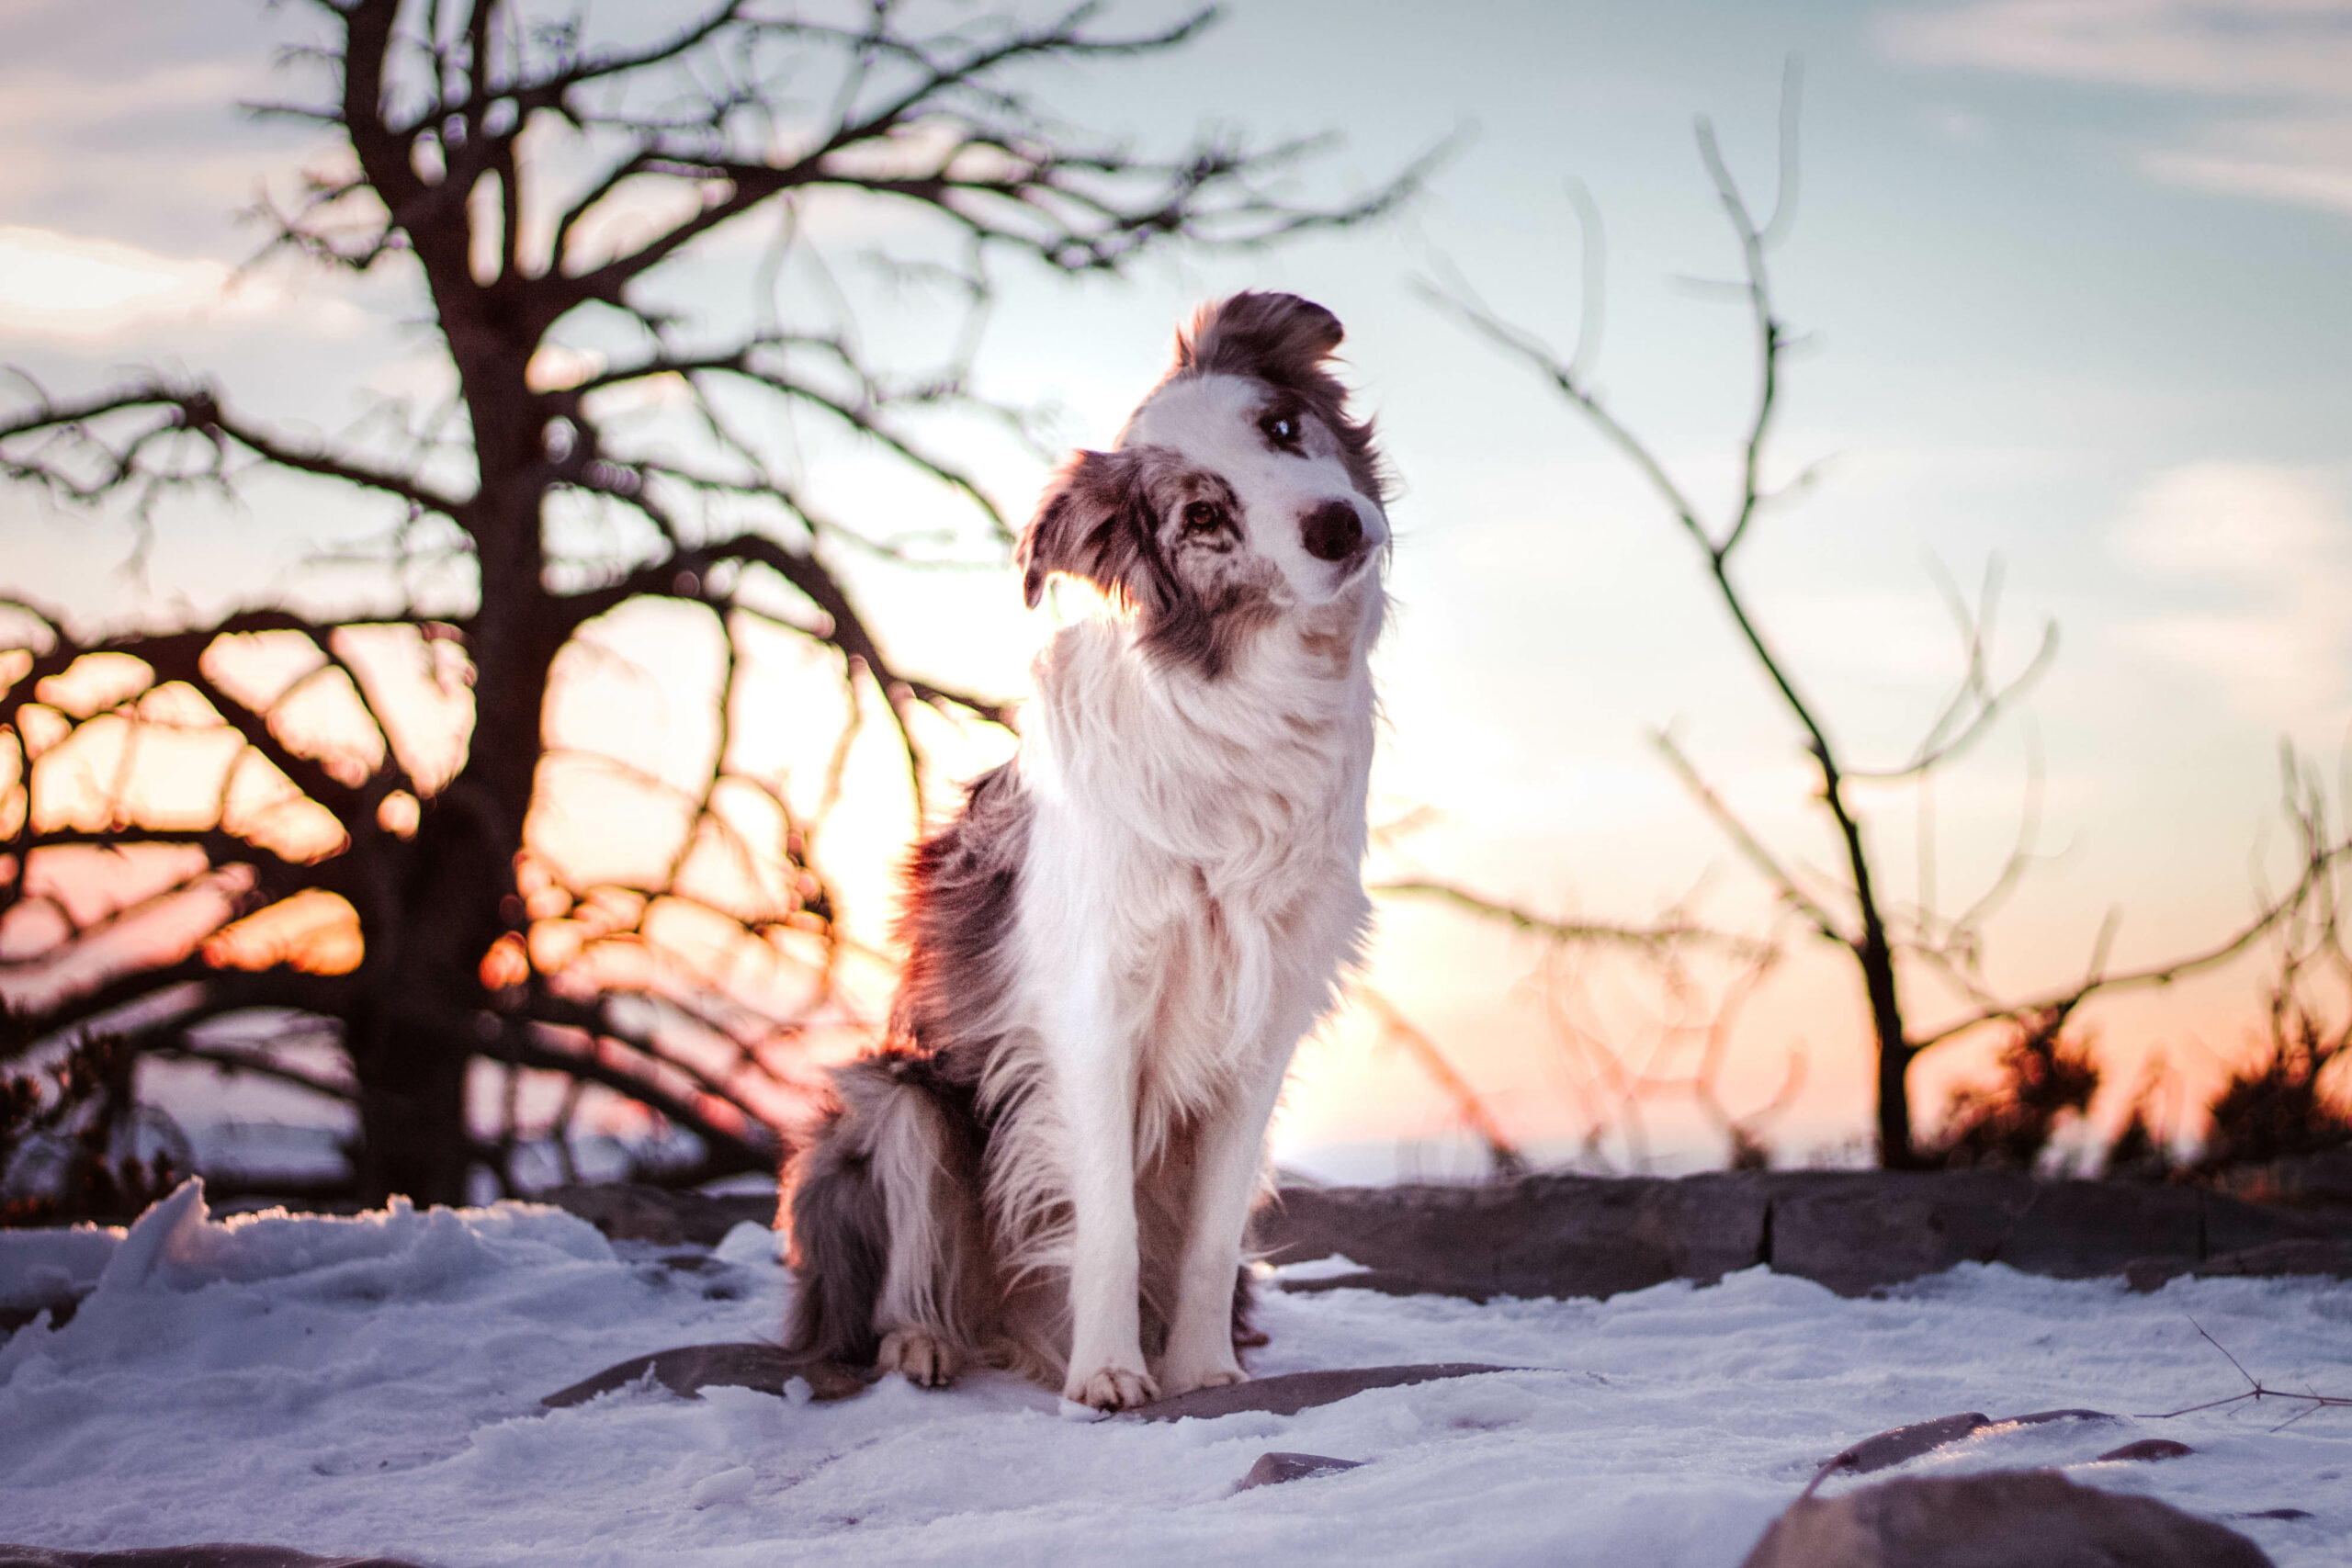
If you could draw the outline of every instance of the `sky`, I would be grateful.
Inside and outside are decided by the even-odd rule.
[[[1861,797],[1894,897],[1962,908],[1999,868],[2031,797],[2040,861],[1987,931],[1987,973],[2011,993],[2070,982],[2112,909],[2122,966],[2198,948],[2240,923],[2285,842],[2274,813],[2282,737],[2336,775],[2352,705],[2352,5],[2341,0],[1984,0],[1954,5],[1243,4],[1182,53],[1041,76],[1038,92],[1070,121],[1164,148],[1209,128],[1339,137],[1298,178],[1301,197],[1334,200],[1447,143],[1422,196],[1384,224],[1244,255],[1184,255],[1077,286],[1009,271],[977,363],[985,390],[1053,407],[1060,442],[1104,445],[1164,366],[1172,325],[1201,301],[1245,286],[1306,293],[1347,323],[1346,369],[1400,479],[1375,816],[1412,823],[1372,873],[1442,876],[1556,915],[1645,921],[1679,901],[1713,925],[1764,931],[1770,898],[1661,764],[1652,737],[1667,728],[1727,798],[1792,860],[1827,863],[1795,739],[1712,601],[1698,556],[1631,472],[1545,386],[1432,306],[1422,284],[1459,286],[1566,350],[1587,315],[1574,184],[1600,215],[1605,296],[1594,375],[1610,405],[1720,517],[1753,378],[1740,312],[1703,287],[1738,264],[1692,140],[1702,114],[1759,207],[1770,203],[1785,61],[1802,62],[1797,217],[1771,260],[1783,313],[1799,332],[1770,474],[1826,461],[1818,487],[1759,525],[1741,581],[1849,752],[1869,762],[1905,757],[1959,673],[1959,647],[1937,585],[2002,573],[2000,669],[2018,669],[2054,622],[2057,660],[2007,725],[1935,789],[1928,854],[1912,791]],[[234,213],[289,179],[316,143],[232,107],[273,93],[272,49],[301,34],[300,12],[218,0],[135,0],[101,30],[63,0],[19,0],[0,28],[0,355],[68,392],[145,363],[213,370],[250,408],[331,430],[357,418],[363,393],[430,389],[442,380],[399,280],[334,281],[273,269],[223,292],[257,237]],[[1453,913],[1387,899],[1368,982],[1444,1049],[1514,1135],[1555,1156],[1574,1149],[1589,1108],[1579,1038],[1637,1047],[1660,1028],[1658,998],[1606,964],[1542,979],[1543,952]],[[130,529],[0,494],[0,577],[98,619],[162,618],[299,577],[303,554],[350,521],[269,494],[243,513],[166,519],[136,581]],[[1766,1133],[1785,1159],[1856,1147],[1870,1115],[1859,987],[1833,953],[1798,944],[1739,1015],[1721,1092],[1735,1111],[1763,1105],[1802,1056],[1802,1092]],[[1308,1047],[1277,1137],[1284,1159],[1338,1174],[1460,1164],[1418,1066],[1359,1016]],[[971,689],[1017,693],[1051,615],[1026,615],[1009,570],[877,584],[884,637],[901,665]],[[2243,1047],[2262,991],[2258,964],[2090,1011],[2110,1065],[2109,1125],[2153,1054],[2195,1100]],[[1660,1104],[1650,1152],[1669,1166],[1718,1158],[1721,1140],[1686,1105]],[[1046,457],[976,446],[989,488],[1016,519],[1034,502]],[[1984,1055],[1958,1046],[1914,1073],[1923,1109]],[[865,859],[879,866],[904,817],[876,808]],[[1111,15],[1139,28],[1175,13],[1138,2]],[[871,471],[815,447],[854,490]],[[929,497],[888,495],[920,527]]]

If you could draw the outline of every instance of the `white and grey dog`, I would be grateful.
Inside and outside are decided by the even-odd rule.
[[[1241,1379],[1244,1228],[1261,1180],[1266,1130],[1296,1044],[1333,1004],[1338,974],[1360,954],[1370,914],[1361,878],[1376,704],[1366,659],[1382,624],[1388,536],[1379,459],[1328,365],[1343,332],[1329,311],[1294,296],[1246,292],[1203,310],[1178,337],[1174,367],[1134,412],[1113,450],[1079,452],[1057,475],[1018,547],[1032,608],[1055,573],[1091,581],[1104,613],[1062,628],[1037,661],[1018,756],[971,784],[963,811],[912,853],[899,931],[908,956],[885,1050],[838,1071],[831,1116],[786,1172],[795,1291],[787,1337],[794,1348],[942,1384],[972,1362],[1015,1368],[1103,1411]]]

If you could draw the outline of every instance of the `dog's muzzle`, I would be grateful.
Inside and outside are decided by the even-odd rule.
[[[1301,520],[1303,544],[1310,555],[1326,562],[1340,562],[1356,552],[1363,545],[1364,534],[1361,519],[1355,506],[1345,499],[1331,499],[1319,503]]]

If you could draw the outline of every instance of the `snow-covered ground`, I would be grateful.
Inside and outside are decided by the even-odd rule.
[[[1705,1290],[1675,1283],[1604,1302],[1397,1300],[1355,1292],[1264,1295],[1258,1372],[1462,1359],[1540,1369],[1372,1392],[1287,1418],[1255,1413],[1167,1424],[1065,1419],[1050,1393],[993,1374],[930,1393],[892,1380],[832,1405],[719,1388],[695,1401],[641,1387],[547,1413],[539,1397],[632,1356],[680,1345],[771,1337],[786,1287],[765,1233],[741,1226],[697,1273],[543,1207],[211,1221],[191,1191],[120,1233],[0,1233],[0,1299],[47,1269],[101,1282],[62,1329],[38,1319],[0,1347],[0,1540],[88,1550],[235,1539],[447,1564],[1114,1563],[1532,1563],[1731,1567],[1829,1453],[1875,1430],[1960,1411],[2165,1410],[2234,1392],[2238,1380],[2190,1319],[2273,1384],[2352,1393],[2352,1285],[2319,1281],[2177,1280],[2157,1295],[1969,1266],[1871,1301],[1842,1301],[1813,1283],[1752,1269]],[[2080,1483],[2150,1494],[2242,1529],[2288,1568],[2352,1562],[2352,1409],[2324,1409],[2280,1431],[2294,1409],[2264,1403],[2166,1421],[2067,1422],[1982,1434],[1891,1474],[2058,1464]],[[1234,1483],[1268,1450],[1369,1461],[1352,1472],[1235,1494]],[[2162,1463],[2091,1462],[2099,1451],[2159,1434],[2199,1450]],[[2279,1507],[2308,1510],[2298,1521],[2231,1517]]]

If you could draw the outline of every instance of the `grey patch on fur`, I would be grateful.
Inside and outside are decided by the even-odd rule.
[[[907,956],[889,1025],[894,1043],[940,1064],[941,1089],[962,1091],[965,1101],[946,1108],[968,1122],[975,1114],[969,1100],[997,1040],[1013,978],[1010,936],[1034,810],[1016,772],[1007,764],[982,775],[968,787],[963,812],[913,851],[903,874],[904,900],[896,932]]]
[[[870,1365],[878,1351],[880,1337],[873,1326],[874,1305],[881,1292],[888,1237],[886,1202],[873,1168],[873,1152],[846,1104],[831,1111],[816,1139],[797,1155],[786,1175],[792,1236],[790,1261],[796,1285],[785,1333],[785,1346],[797,1354]]]
[[[898,934],[908,955],[892,1012],[889,1049],[835,1071],[834,1104],[818,1135],[786,1171],[796,1288],[785,1341],[794,1351],[863,1365],[874,1361],[883,1336],[876,1314],[891,1281],[890,1173],[908,1164],[943,1178],[940,1193],[899,1193],[901,1213],[940,1199],[951,1211],[938,1217],[955,1246],[935,1278],[918,1283],[941,1311],[975,1284],[962,1276],[979,1268],[979,1168],[986,1135],[978,1104],[978,1083],[996,1042],[1011,981],[1009,936],[1032,812],[1015,773],[1001,766],[972,783],[961,815],[920,844],[909,859]],[[894,1165],[886,1138],[926,1140],[927,1147],[899,1150]],[[969,1349],[969,1335],[954,1335],[959,1348]]]
[[[1016,548],[1028,605],[1036,606],[1050,573],[1084,577],[1140,623],[1139,647],[1165,667],[1189,669],[1210,680],[1225,672],[1244,643],[1275,619],[1264,570],[1235,547],[1237,498],[1224,478],[1193,466],[1171,448],[1148,445],[1075,454],[1052,481]],[[1187,527],[1188,513],[1197,503],[1222,513],[1218,525],[1196,531]]]
[[[978,1224],[979,1144],[971,1089],[953,1082],[932,1056],[896,1047],[848,1065],[832,1075],[837,1107],[788,1174],[795,1291],[784,1343],[794,1353],[859,1366],[875,1361],[885,1330],[876,1312],[889,1295],[913,1290],[938,1309],[918,1314],[928,1321],[888,1326],[949,1327],[960,1266],[975,1261],[962,1234]],[[921,1280],[893,1279],[893,1208],[922,1210],[949,1233],[944,1245],[929,1249]],[[892,1183],[908,1184],[910,1170],[936,1175],[941,1191],[893,1191]]]

